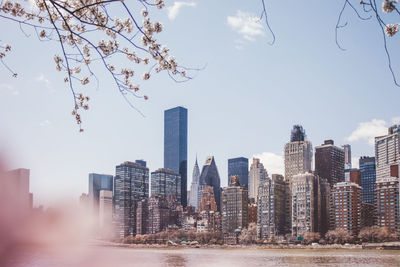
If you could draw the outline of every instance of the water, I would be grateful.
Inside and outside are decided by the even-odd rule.
[[[356,250],[320,250],[312,249],[308,250],[282,249],[278,250],[268,249],[226,248],[222,249],[184,248],[170,249],[99,247],[94,246],[90,247],[78,247],[66,249],[25,249],[10,257],[7,266],[26,267],[39,267],[71,266],[75,267],[92,266],[100,267],[107,266],[115,267],[134,266],[144,267],[149,266],[172,266],[177,267],[192,266],[205,267],[216,266],[220,267],[227,266],[242,266],[246,267],[253,266],[355,266],[400,266],[400,251]]]

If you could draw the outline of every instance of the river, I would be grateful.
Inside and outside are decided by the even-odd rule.
[[[400,251],[374,250],[354,250],[280,249],[267,249],[227,248],[223,249],[207,248],[181,248],[169,249],[137,248],[106,247],[96,246],[79,246],[74,248],[64,249],[47,248],[40,250],[35,247],[35,250],[25,249],[10,257],[7,262],[7,266],[18,267],[65,267],[69,266],[76,267],[91,266],[98,267],[109,266],[113,267],[136,266],[144,267],[149,266],[171,266],[182,267],[186,266],[205,267],[219,266],[224,267],[242,266],[246,267],[255,266],[392,266],[400,266]]]

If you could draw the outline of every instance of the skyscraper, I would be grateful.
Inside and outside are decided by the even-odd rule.
[[[5,173],[3,178],[0,172],[0,176],[0,195],[0,199],[2,202],[1,204],[7,203],[7,207],[12,207],[12,211],[13,215],[20,216],[26,215],[29,210],[32,209],[32,201],[33,195],[29,192],[30,180],[30,169],[19,168],[19,169],[12,170]],[[6,216],[2,214],[0,216]]]
[[[345,158],[344,157],[345,165],[345,170],[350,169],[352,168],[351,155],[351,145],[347,144],[345,145],[343,145],[344,154]]]
[[[345,156],[344,149],[339,147],[335,146],[333,140],[325,140],[324,144],[320,146],[315,147],[315,172],[318,176],[328,180],[331,187],[335,184],[339,182],[343,182],[345,177],[344,176]]]
[[[176,196],[177,201],[181,202],[181,180],[180,175],[168,169],[161,168],[151,173],[151,195],[160,195],[167,199],[171,195]]]
[[[181,177],[181,203],[185,208],[187,204],[187,148],[188,120],[187,109],[179,106],[165,111],[164,114],[164,168],[173,170],[175,173],[179,173]]]
[[[248,159],[243,157],[240,157],[236,158],[228,159],[228,178],[235,175],[239,176],[239,180],[240,184],[248,188],[248,177],[249,173],[248,166]]]
[[[91,210],[94,214],[94,215],[98,215],[99,213],[99,209],[100,191],[102,190],[113,191],[113,176],[111,175],[102,174],[90,173],[89,176],[89,203]]]
[[[334,185],[332,191],[332,206],[333,210],[332,212],[334,223],[335,228],[341,228],[348,231],[352,235],[356,237],[360,231],[361,221],[361,209],[362,205],[361,186],[355,183],[351,182],[341,182]]]
[[[130,162],[124,162],[116,167],[116,175],[114,181],[115,218],[116,230],[119,237],[123,238],[130,235],[134,235],[136,232],[136,212],[137,202],[144,198],[147,198],[149,194],[149,169],[138,163]]]
[[[199,184],[202,185],[207,185],[212,187],[213,188],[215,200],[219,211],[220,211],[221,205],[220,201],[221,199],[220,179],[217,167],[213,156],[208,156],[202,170],[200,177],[200,181]],[[202,188],[200,188],[199,192],[200,196],[201,196],[203,192]]]
[[[248,228],[248,191],[246,187],[240,185],[238,176],[232,176],[230,180],[230,185],[222,190],[222,231],[225,239],[230,240],[235,239],[236,231],[240,229]]]
[[[311,142],[306,139],[305,130],[299,125],[294,125],[291,133],[291,137],[290,142],[285,145],[284,149],[285,159],[284,157],[285,169],[285,180],[289,183],[290,189],[292,182],[292,177],[295,175],[311,171],[311,167],[312,161],[313,151]]]
[[[375,196],[376,178],[376,174],[375,157],[361,157],[359,160],[359,166],[361,174],[362,199],[362,201],[367,203],[374,204],[375,202]]]
[[[201,196],[199,196],[199,189],[200,183],[199,185],[200,179],[200,172],[198,164],[197,157],[196,158],[195,164],[194,166],[192,176],[192,180],[190,192],[190,201],[189,205],[195,208],[196,209],[198,209],[199,204]]]
[[[400,125],[396,125],[389,128],[388,134],[383,136],[375,137],[375,149],[376,171],[376,180],[384,178],[390,178],[390,165],[400,165]]]
[[[257,236],[262,239],[268,238],[272,235],[278,236],[279,235],[284,235],[286,230],[286,224],[285,220],[286,216],[286,200],[288,188],[288,184],[284,180],[282,175],[273,174],[272,178],[266,177],[259,186],[259,191],[257,201],[257,206],[258,210],[257,215]]]
[[[257,200],[258,190],[263,181],[268,178],[268,174],[266,169],[265,169],[263,165],[258,158],[253,158],[253,162],[250,167],[249,176],[249,198],[253,198],[256,202]]]
[[[400,229],[400,202],[399,198],[400,190],[400,182],[398,177],[389,177],[377,179],[376,184],[376,195],[377,217],[377,225],[381,227],[386,227],[389,232],[395,232]]]
[[[100,190],[99,195],[99,226],[102,231],[102,236],[105,237],[110,237],[112,236],[112,232],[111,225],[112,227],[113,210],[113,196],[112,191],[108,190]]]

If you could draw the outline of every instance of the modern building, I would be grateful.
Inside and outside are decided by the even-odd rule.
[[[160,195],[167,199],[171,195],[175,195],[177,200],[181,203],[181,179],[180,174],[174,172],[174,171],[167,169],[161,168],[151,173],[151,195]]]
[[[263,165],[258,158],[253,158],[253,161],[250,167],[249,176],[249,188],[248,186],[249,192],[249,198],[254,200],[257,201],[258,189],[264,180],[268,178],[268,174],[266,169],[265,169]]]
[[[390,178],[390,165],[400,165],[400,125],[396,125],[388,128],[388,134],[383,136],[375,137],[375,149],[376,171],[376,181],[383,178]]]
[[[349,232],[352,236],[357,237],[361,227],[362,200],[362,189],[360,185],[353,182],[341,182],[334,185],[332,189],[332,212],[334,220],[334,227],[343,229]]]
[[[236,238],[243,228],[244,229],[248,227],[248,189],[244,186],[240,185],[239,178],[238,176],[232,176],[230,180],[230,185],[224,188],[222,192],[222,230],[225,240],[229,243],[235,243]]]
[[[221,210],[221,195],[220,182],[220,178],[216,164],[213,156],[208,156],[210,157],[207,157],[206,161],[202,169],[199,181],[200,181],[201,188],[199,188],[198,195],[202,195],[204,187],[207,185],[207,186],[211,186],[213,189],[215,200],[217,204],[218,210]]]
[[[305,234],[309,232],[318,232],[318,218],[320,214],[318,209],[319,205],[318,194],[317,182],[318,178],[314,174],[308,173],[293,175],[292,186],[292,235],[298,237],[304,237]]]
[[[359,160],[359,167],[361,175],[362,198],[362,201],[366,203],[375,204],[375,198],[376,176],[376,172],[375,157],[368,157],[364,156],[366,157],[361,157]]]
[[[345,149],[335,146],[333,140],[325,140],[324,144],[320,146],[315,147],[315,174],[322,178],[327,179],[331,187],[335,184],[339,182],[343,182],[345,177],[344,176],[345,155],[344,150]]]
[[[345,145],[343,145],[344,155],[344,160],[345,164],[344,168],[345,170],[350,169],[352,169],[352,164],[351,149],[351,145],[347,144]]]
[[[114,176],[105,174],[89,173],[89,204],[94,216],[98,216],[99,215],[100,193],[101,190],[111,191],[112,194],[113,188],[113,177]]]
[[[235,175],[239,176],[239,180],[240,184],[248,188],[248,183],[249,169],[248,158],[243,157],[240,157],[236,158],[228,159],[228,178]]]
[[[116,173],[114,181],[114,218],[115,228],[119,237],[122,238],[129,236],[135,235],[136,231],[136,210],[137,204],[140,200],[149,197],[149,169],[136,162],[130,162],[128,161],[116,166]]]
[[[163,231],[167,228],[169,221],[169,211],[168,204],[165,198],[160,196],[154,195],[156,196],[151,196],[148,200],[148,221],[147,233],[150,234],[154,234]]]
[[[377,211],[376,209],[377,219],[377,225],[381,227],[386,227],[389,232],[395,232],[400,230],[400,219],[399,182],[399,177],[389,177],[387,178],[383,178],[377,179],[376,184],[376,203]]]
[[[101,230],[104,237],[110,236],[111,237],[112,230],[113,210],[113,195],[112,191],[108,190],[100,190],[99,195],[99,224],[100,230]]]
[[[30,169],[19,168],[19,169],[12,170],[5,173],[4,177],[0,177],[0,194],[1,192],[0,199],[2,203],[7,203],[7,207],[12,207],[12,211],[15,215],[19,216],[23,216],[27,214],[32,208],[33,203],[32,198],[33,198],[29,191],[30,181]]]
[[[197,210],[198,209],[201,198],[201,195],[199,194],[200,180],[200,170],[198,165],[197,156],[196,158],[195,164],[194,166],[192,176],[192,180],[190,192],[190,200],[189,205],[193,207]]]
[[[181,178],[181,203],[185,208],[187,204],[187,153],[188,118],[187,109],[179,106],[171,109],[165,110],[164,115],[164,168],[172,170],[176,173],[179,173]]]
[[[257,236],[262,239],[266,239],[272,236],[284,235],[287,231],[286,222],[286,199],[288,191],[288,183],[285,182],[282,175],[273,174],[271,178],[265,178],[259,188],[257,203]]]

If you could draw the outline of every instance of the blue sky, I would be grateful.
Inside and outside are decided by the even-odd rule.
[[[339,37],[346,51],[341,51],[335,44],[335,26],[342,5],[341,1],[293,1],[289,3],[280,1],[267,1],[269,20],[276,36],[276,43],[270,47],[271,37],[264,24],[254,20],[261,12],[261,1],[204,1],[167,1],[165,9],[150,11],[151,19],[161,21],[165,29],[158,39],[168,46],[180,64],[191,67],[207,66],[192,81],[177,84],[164,73],[154,75],[149,81],[141,82],[142,89],[149,97],[148,102],[138,99],[133,102],[145,117],[128,106],[106,74],[99,72],[100,87],[89,87],[84,91],[91,96],[90,109],[83,114],[85,133],[79,133],[71,114],[72,106],[71,93],[64,83],[62,75],[55,70],[53,58],[59,51],[56,43],[38,41],[34,35],[27,39],[18,26],[9,22],[0,21],[0,28],[11,29],[1,36],[1,41],[13,45],[13,50],[7,57],[7,63],[19,72],[19,78],[12,78],[4,68],[0,69],[0,124],[0,150],[10,168],[23,167],[31,169],[31,190],[34,194],[36,204],[50,204],[59,198],[77,199],[80,194],[88,190],[88,172],[114,174],[116,165],[128,160],[145,159],[151,171],[163,166],[163,110],[180,105],[189,109],[188,187],[196,155],[201,166],[208,155],[214,155],[218,166],[223,187],[227,185],[227,159],[232,157],[260,155],[269,173],[283,172],[282,147],[288,141],[293,124],[302,124],[314,146],[320,145],[325,139],[333,139],[337,145],[351,143],[354,157],[375,154],[370,138],[385,132],[387,126],[400,120],[399,100],[400,88],[394,85],[388,69],[382,43],[382,35],[375,21],[360,21],[350,9],[342,15],[348,26],[340,30]],[[395,35],[389,41],[396,74],[400,69],[400,54],[395,48],[399,46],[399,36]]]

